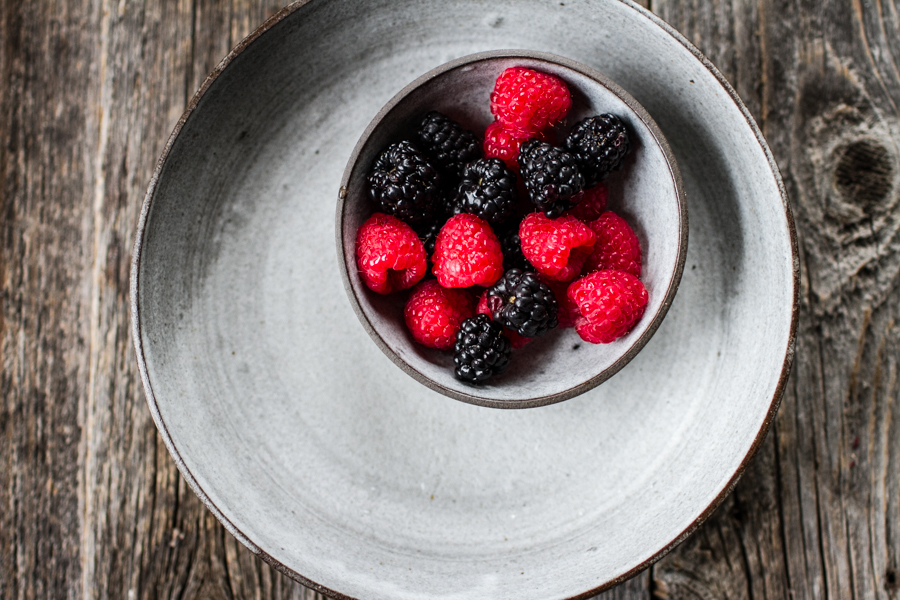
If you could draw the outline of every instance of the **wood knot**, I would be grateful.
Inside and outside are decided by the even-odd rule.
[[[893,186],[893,169],[891,153],[882,145],[872,140],[860,140],[838,149],[839,156],[834,172],[835,186],[845,201],[854,203],[867,212],[889,195]]]

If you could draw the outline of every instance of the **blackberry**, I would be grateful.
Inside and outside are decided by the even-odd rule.
[[[480,383],[492,376],[502,373],[508,367],[511,350],[511,344],[508,338],[504,335],[502,326],[483,314],[464,320],[457,334],[454,350],[455,373],[458,379],[474,383]]]
[[[505,273],[503,277],[487,291],[487,304],[495,321],[525,337],[537,337],[558,326],[558,303],[551,289],[537,278],[535,272],[524,272],[518,269],[511,269]]]
[[[435,219],[418,223],[414,229],[422,243],[425,249],[428,267],[428,271],[426,276],[431,274],[431,270],[433,265],[432,258],[435,248],[435,244],[436,238],[441,229],[446,222],[447,218],[444,214]]]
[[[600,181],[605,180],[612,171],[620,169],[624,159],[630,149],[630,142],[628,132],[622,120],[614,114],[603,114],[585,119],[574,126],[565,141],[565,149],[574,155],[585,179],[586,187],[591,187]]]
[[[370,199],[378,205],[382,211],[409,223],[414,223],[429,219],[436,211],[440,202],[440,177],[436,169],[429,163],[424,154],[408,141],[404,141],[390,145],[377,159],[368,177]]]
[[[437,111],[431,111],[425,115],[417,130],[417,137],[420,146],[450,185],[459,180],[466,164],[482,156],[482,143],[474,133],[463,129],[459,123]]]
[[[516,174],[508,168],[502,160],[495,158],[488,158],[469,163],[465,168],[455,196],[450,201],[448,207],[452,214],[471,213],[495,225],[507,220],[512,216],[517,200]]]
[[[503,267],[505,272],[514,268],[524,271],[531,271],[535,269],[527,260],[522,252],[521,243],[518,233],[518,225],[504,233],[497,233],[501,244],[501,249],[503,256]]]
[[[570,199],[584,188],[584,179],[577,166],[574,155],[534,138],[522,143],[518,160],[522,177],[532,203],[549,218],[555,218],[575,205]]]

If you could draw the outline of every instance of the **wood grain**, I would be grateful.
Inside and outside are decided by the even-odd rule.
[[[224,598],[319,598],[261,562],[223,530],[183,482],[149,418],[131,348],[127,304],[130,246],[145,188],[163,145],[193,91],[230,48],[281,6],[266,0],[0,0],[0,347],[0,598]],[[675,26],[711,58],[740,94],[765,133],[786,182],[801,238],[802,312],[794,369],[776,424],[735,491],[700,530],[651,569],[600,597],[619,600],[659,598],[859,598],[898,599],[900,590],[900,417],[897,413],[900,298],[900,162],[900,11],[895,0],[646,0],[641,3]]]

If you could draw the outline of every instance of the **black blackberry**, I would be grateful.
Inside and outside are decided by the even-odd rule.
[[[435,243],[437,235],[447,220],[446,216],[442,215],[435,219],[420,223],[417,223],[414,229],[424,246],[428,263],[428,274],[431,274],[432,262],[432,258],[435,248]]]
[[[517,200],[516,174],[508,168],[502,160],[495,158],[479,159],[466,165],[455,196],[450,197],[449,207],[451,214],[469,213],[474,214],[494,225],[501,223],[512,216]]]
[[[482,143],[474,133],[463,129],[459,123],[437,111],[430,111],[423,119],[417,129],[417,138],[420,146],[451,186],[461,178],[465,164],[482,157]]]
[[[379,206],[382,211],[409,223],[416,223],[430,218],[436,211],[440,202],[440,177],[436,169],[429,163],[424,154],[408,141],[404,141],[390,145],[377,159],[368,177],[370,198]]]
[[[511,269],[487,291],[487,304],[495,321],[515,331],[520,335],[526,337],[537,337],[558,326],[558,303],[551,289],[537,278],[534,272],[524,272],[518,269]]]
[[[518,226],[517,226],[505,232],[498,232],[499,239],[503,256],[503,270],[507,271],[514,268],[524,271],[533,271],[534,268],[524,255],[521,248],[521,241],[518,234]]]
[[[584,188],[584,179],[577,166],[574,155],[534,138],[522,143],[518,160],[520,171],[532,203],[548,217],[554,219],[575,205],[569,200]]]
[[[612,114],[603,114],[585,119],[574,126],[565,141],[565,149],[575,156],[578,165],[585,179],[585,187],[591,187],[600,181],[605,180],[612,171],[620,169],[630,147],[629,135],[625,125],[620,118]]]
[[[502,325],[491,320],[487,315],[482,314],[462,321],[454,349],[455,375],[461,380],[479,384],[493,375],[501,374],[508,367],[511,350],[511,344],[508,338],[504,335]]]

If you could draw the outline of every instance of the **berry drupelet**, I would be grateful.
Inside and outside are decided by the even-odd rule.
[[[522,177],[532,203],[549,218],[557,217],[574,206],[573,197],[584,189],[584,179],[576,164],[575,157],[566,151],[535,139],[531,139],[522,144],[518,160]]]
[[[461,380],[473,383],[480,383],[494,375],[500,374],[508,367],[511,351],[511,344],[508,338],[504,336],[502,326],[492,320],[486,315],[477,315],[463,321],[457,335],[454,349],[455,375]]]
[[[487,303],[494,320],[524,337],[537,337],[558,326],[558,303],[551,289],[539,279],[535,273],[511,269],[505,273],[503,277],[487,291]]]
[[[464,129],[458,122],[437,111],[431,111],[425,115],[417,129],[417,138],[419,145],[450,185],[454,184],[462,175],[466,164],[481,157],[482,153],[481,149],[482,143],[474,133]]]
[[[439,206],[441,180],[438,172],[426,158],[424,154],[408,141],[403,141],[391,145],[377,158],[368,177],[370,199],[378,205],[383,212],[394,216],[408,223],[414,223],[430,219]]]
[[[620,169],[624,159],[630,149],[630,142],[628,132],[622,120],[614,114],[604,114],[585,119],[575,125],[565,140],[565,149],[574,156],[585,179],[585,187],[590,187],[607,178],[612,171]]]
[[[476,215],[492,224],[498,224],[507,220],[512,216],[517,200],[517,191],[516,174],[508,168],[502,160],[494,158],[476,160],[466,166],[456,193],[448,206],[452,214],[468,213]]]

